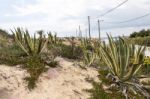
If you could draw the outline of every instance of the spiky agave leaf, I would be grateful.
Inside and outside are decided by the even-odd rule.
[[[52,46],[61,45],[62,43],[62,42],[59,38],[58,40],[57,33],[54,34],[54,35],[50,32],[46,33],[48,34],[48,37],[49,41],[48,41],[51,45]]]
[[[18,45],[18,47],[19,45],[21,49],[28,55],[29,55],[29,53],[27,49],[26,49],[24,45],[23,47],[23,45],[16,37],[16,40],[15,40]]]
[[[39,36],[38,41],[37,55],[38,54],[39,54],[42,48],[43,38],[43,31],[38,31]]]
[[[47,47],[48,42],[49,40],[47,38],[46,40],[43,44],[43,46],[40,52],[40,53],[44,52],[44,51]]]
[[[24,36],[25,44],[28,50],[28,53],[32,55],[33,53],[33,52],[30,45],[30,39],[27,37],[28,33],[25,33]]]
[[[109,69],[111,72],[112,76],[110,76],[113,80],[113,81],[118,87],[118,83],[121,90],[127,98],[127,93],[124,93],[124,88],[122,87],[127,87],[127,89],[129,89],[129,85],[126,83],[129,82],[133,83],[132,86],[134,86],[134,91],[142,93],[144,96],[148,97],[147,92],[146,90],[141,87],[139,87],[140,85],[139,83],[133,82],[132,82],[134,77],[135,78],[137,73],[140,69],[142,65],[143,57],[143,53],[145,49],[145,47],[138,47],[137,50],[131,45],[127,43],[126,43],[124,39],[120,37],[117,41],[113,40],[113,39],[109,34],[108,36],[109,44],[106,46],[101,45],[100,49],[101,51],[102,58],[105,63],[109,68]],[[131,63],[130,59],[134,59],[132,63]],[[136,91],[137,89],[138,91]]]
[[[101,52],[103,59],[107,65],[114,75],[115,75],[121,78],[122,78],[123,76],[124,78],[127,73],[127,68],[133,67],[135,67],[131,69],[133,70],[136,69],[137,70],[140,65],[140,64],[135,65],[135,61],[137,64],[137,62],[139,63],[140,56],[139,58],[140,54],[141,55],[145,48],[139,47],[140,48],[136,51],[138,52],[134,52],[134,54],[135,55],[131,58],[135,58],[134,61],[134,66],[129,66],[130,61],[131,57],[131,55],[129,54],[133,53],[133,51],[134,51],[136,50],[131,50],[130,47],[130,45],[129,45],[121,38],[120,37],[118,42],[120,43],[116,43],[111,36],[108,35],[109,43],[108,47],[101,46]],[[131,73],[130,75],[132,75]]]
[[[96,56],[94,49],[93,51],[93,46],[91,40],[90,42],[87,38],[83,38],[82,40],[81,38],[81,45],[80,45],[82,49],[84,57],[83,55],[84,59],[84,61],[85,65],[89,66],[92,65],[95,60]]]
[[[14,32],[12,29],[11,31],[15,37],[15,40],[16,42],[24,52],[28,55],[29,55],[28,50],[25,48],[24,43],[26,42],[23,41],[24,37],[24,33],[21,28],[16,28],[18,29],[14,29]]]
[[[38,34],[40,35],[38,39],[37,39],[35,34],[34,33],[34,38],[31,37],[28,31],[29,30],[25,30],[25,32],[23,29],[19,28],[17,29],[14,30],[16,31],[12,31],[15,36],[15,39],[17,43],[21,48],[27,55],[31,55],[31,56],[35,54],[39,54],[45,50],[43,49],[45,49],[48,42],[48,39],[45,40],[43,36],[43,31],[39,31]]]

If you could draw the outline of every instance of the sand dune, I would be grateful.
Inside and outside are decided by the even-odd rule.
[[[56,68],[50,68],[48,71],[48,72],[42,74],[40,77],[36,88],[30,92],[26,87],[27,85],[23,78],[29,74],[24,70],[20,68],[18,67],[20,66],[14,67],[10,67],[2,65],[0,65],[0,99],[86,99],[89,97],[89,93],[87,93],[82,89],[88,89],[92,88],[92,85],[85,79],[93,78],[96,80],[97,80],[97,76],[98,74],[95,68],[87,68],[87,70],[82,69],[69,60],[61,58],[57,58],[57,59],[59,62],[60,66]]]

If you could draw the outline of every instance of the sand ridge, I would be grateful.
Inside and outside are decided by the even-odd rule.
[[[36,88],[30,92],[26,87],[27,85],[23,78],[28,75],[26,71],[21,69],[18,67],[10,67],[2,65],[0,67],[0,90],[1,94],[0,95],[0,99],[86,99],[89,97],[89,93],[86,92],[82,89],[91,89],[92,87],[91,83],[86,80],[88,78],[93,78],[96,80],[97,80],[97,76],[98,74],[95,68],[92,68],[90,67],[85,70],[86,69],[82,69],[78,66],[74,64],[75,63],[67,59],[62,58],[58,58],[55,60],[59,61],[59,64],[60,66],[56,68],[50,68],[47,72],[42,74],[40,77]]]

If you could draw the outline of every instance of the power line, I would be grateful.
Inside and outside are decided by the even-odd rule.
[[[115,7],[107,11],[99,16],[98,16],[95,18],[102,17],[115,10],[127,2],[129,0],[126,0],[124,1]]]
[[[150,16],[150,13],[146,14],[145,15],[134,18],[127,20],[119,22],[104,22],[107,23],[120,24],[130,22],[138,20],[144,18],[148,16]]]
[[[129,0],[125,0],[125,1],[121,3],[115,7],[102,14],[101,16],[105,16],[107,14],[113,11],[121,6],[127,2]]]
[[[113,11],[128,1],[129,0],[125,0],[125,1],[121,3],[115,7],[109,10],[101,15],[102,16],[104,16],[109,13]],[[88,20],[89,28],[89,37],[90,35],[90,16],[88,16]],[[101,17],[99,16],[96,17],[92,19],[97,19],[95,18]]]

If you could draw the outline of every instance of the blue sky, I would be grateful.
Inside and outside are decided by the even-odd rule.
[[[102,33],[102,37],[106,37],[106,32],[108,33],[112,33],[113,36],[124,35],[128,35],[132,32],[134,31],[138,31],[144,28],[149,28],[150,26],[150,16],[131,22],[119,24],[111,24],[106,22],[117,22],[124,21],[140,16],[150,13],[150,0],[130,0],[120,7],[119,8],[103,17],[94,18],[102,14],[124,1],[125,0],[0,0],[0,11],[1,15],[0,22],[0,28],[8,30],[12,29],[15,27],[21,27],[28,28],[31,33],[33,34],[36,30],[40,30],[42,29],[46,31],[55,31],[60,36],[75,36],[76,34],[76,30],[80,24],[83,35],[86,35],[87,27],[87,15],[91,16],[91,32],[93,37],[97,37],[98,36],[97,25],[97,19],[99,18],[104,20],[101,25]]]

